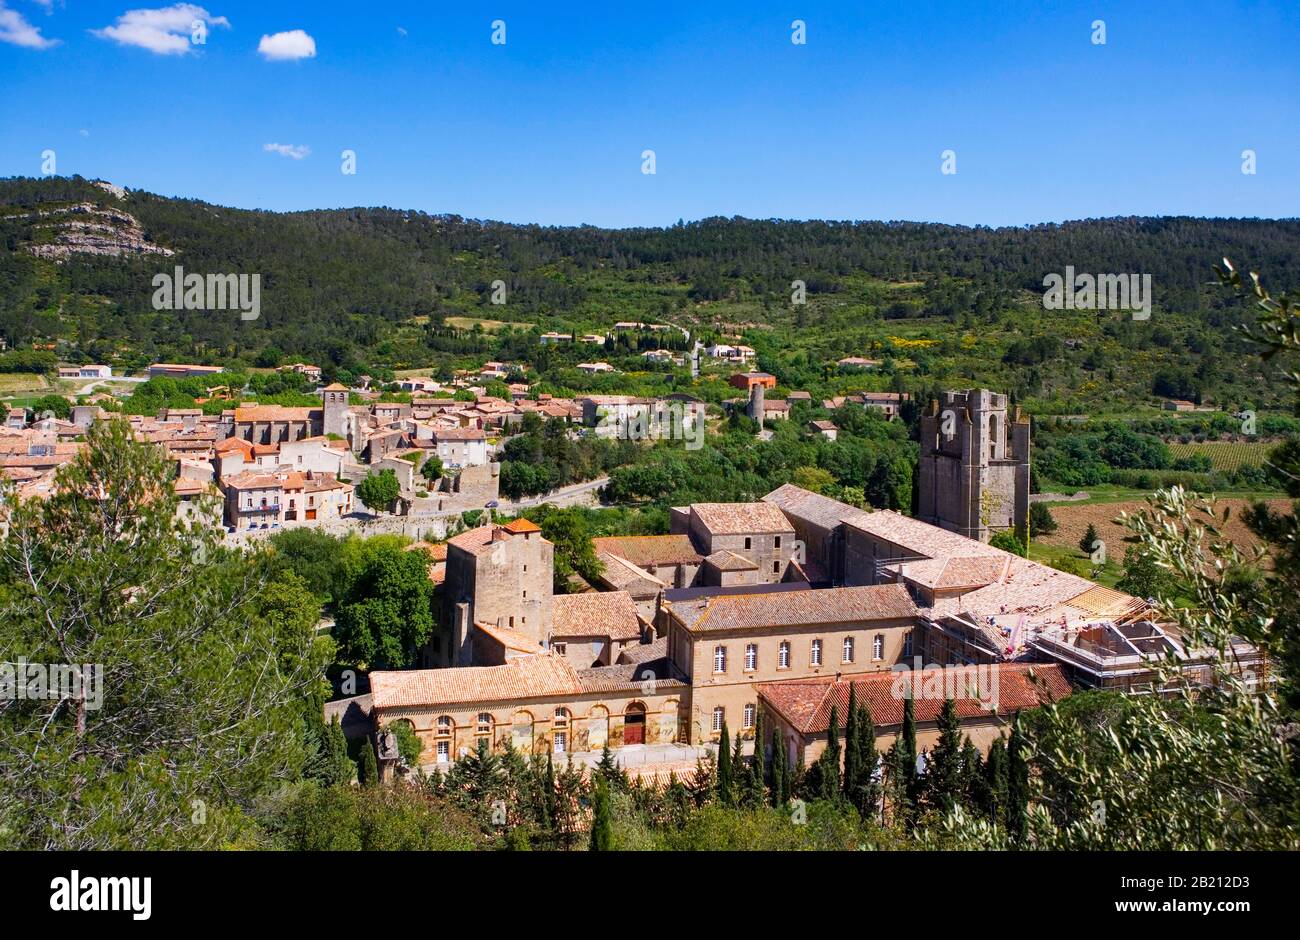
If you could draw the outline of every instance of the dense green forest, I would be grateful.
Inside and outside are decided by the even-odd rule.
[[[528,363],[547,391],[643,391],[695,385],[705,398],[721,398],[721,382],[693,382],[683,367],[646,364],[636,353],[652,346],[682,347],[681,334],[627,335],[606,348],[539,346],[535,335],[550,329],[605,332],[616,320],[668,320],[702,339],[738,335],[759,351],[759,363],[788,387],[825,395],[869,387],[914,391],[976,383],[1009,391],[1038,414],[1075,414],[1130,410],[1169,396],[1263,410],[1280,405],[1278,387],[1263,364],[1225,368],[1250,359],[1233,325],[1242,320],[1241,305],[1215,285],[1209,268],[1225,254],[1284,283],[1300,282],[1300,221],[1124,217],[999,229],[904,222],[810,222],[713,218],[657,230],[515,225],[383,208],[277,213],[233,209],[132,191],[121,199],[85,179],[0,180],[0,335],[9,345],[7,369],[31,368],[32,346],[54,344],[58,358],[136,368],[150,361],[181,359],[248,367],[302,359],[320,364],[331,378],[428,368],[438,375],[494,357]],[[78,254],[63,262],[36,257],[26,247],[51,242],[58,228],[36,213],[83,201],[134,215],[148,240],[177,253],[111,257]],[[153,310],[151,276],[179,264],[189,272],[262,274],[261,317],[245,323],[233,312]],[[1134,321],[1123,311],[1043,310],[1043,278],[1070,266],[1079,272],[1151,274],[1155,304],[1150,320]],[[846,355],[870,356],[884,363],[870,375],[840,375],[832,363]],[[589,378],[571,367],[594,354],[613,362],[624,374]],[[806,304],[792,304],[792,281],[806,284]],[[504,304],[491,302],[496,280],[505,282]]]

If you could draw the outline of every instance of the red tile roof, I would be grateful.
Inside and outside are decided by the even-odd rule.
[[[899,583],[882,585],[710,596],[667,602],[671,611],[691,632],[740,630],[778,626],[798,626],[916,618],[919,613],[905,587]]]
[[[661,564],[697,564],[703,560],[687,534],[673,535],[602,537],[592,539],[596,553],[609,553],[625,559],[640,567]]]
[[[915,682],[918,692],[914,699],[914,712],[917,723],[936,721],[944,704],[942,696],[924,694],[934,670],[924,670],[918,674],[912,671],[867,674],[862,676],[824,677],[763,683],[755,687],[766,706],[773,709],[801,733],[812,734],[823,733],[828,729],[831,707],[835,706],[842,729],[847,712],[850,685],[855,687],[857,700],[867,706],[877,727],[899,725],[902,721],[906,691]],[[1003,663],[992,666],[994,679],[988,680],[995,693],[987,706],[974,694],[955,699],[958,715],[963,719],[983,717],[994,713],[1004,715],[1059,700],[1071,694],[1071,686],[1058,664]]]
[[[622,591],[556,595],[552,602],[552,634],[557,637],[607,637],[617,640],[628,640],[640,637],[641,631],[634,602],[630,594]]]
[[[519,658],[507,665],[486,667],[459,667],[436,669],[371,672],[370,677],[374,708],[415,707],[433,708],[467,703],[512,702],[522,699],[578,694],[582,689],[574,668],[562,657],[541,653]]]

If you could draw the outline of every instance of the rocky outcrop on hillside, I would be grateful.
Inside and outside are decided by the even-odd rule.
[[[35,218],[32,227],[37,239],[24,247],[28,252],[38,257],[61,261],[73,255],[127,256],[153,254],[171,257],[175,251],[150,241],[135,217],[122,210],[83,202],[67,206],[15,216],[19,218]]]

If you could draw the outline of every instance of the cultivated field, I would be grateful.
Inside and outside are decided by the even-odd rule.
[[[1168,447],[1174,459],[1193,456],[1202,453],[1209,456],[1214,470],[1230,471],[1242,466],[1256,466],[1261,465],[1278,442],[1209,441],[1200,443],[1170,443]]]
[[[1107,545],[1108,554],[1117,560],[1122,559],[1125,544],[1122,540],[1128,531],[1113,522],[1122,511],[1133,514],[1145,508],[1147,504],[1142,500],[1130,500],[1121,502],[1060,504],[1051,507],[1052,514],[1058,525],[1057,531],[1049,536],[1040,536],[1038,540],[1047,544],[1078,550],[1077,544],[1084,534],[1089,523],[1094,525],[1100,537]],[[1249,500],[1238,498],[1222,498],[1215,503],[1220,513],[1225,508],[1231,508],[1231,515],[1224,528],[1225,535],[1235,544],[1244,549],[1254,544],[1256,540],[1239,518],[1240,512],[1250,504]],[[1291,503],[1286,499],[1270,499],[1263,501],[1274,510],[1289,511]]]

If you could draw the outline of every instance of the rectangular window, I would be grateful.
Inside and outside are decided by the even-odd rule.
[[[852,663],[854,659],[854,641],[852,637],[846,637],[843,642],[843,652],[842,659],[843,663]]]
[[[437,763],[444,763],[449,761],[449,750],[450,742],[445,740],[441,740],[436,743]]]
[[[884,646],[884,638],[883,634],[876,634],[873,640],[873,660],[880,660],[883,658]]]
[[[755,722],[756,707],[753,703],[749,703],[744,706],[743,717],[743,729],[753,729]],[[756,747],[760,745],[756,742]]]
[[[719,733],[722,729],[725,715],[723,707],[714,707],[712,719],[712,730]]]
[[[555,753],[565,753],[567,745],[567,732],[561,731],[556,731],[553,736]]]
[[[781,548],[781,536],[777,535],[779,536],[775,536],[774,545],[775,548]]]
[[[746,537],[744,541],[744,546],[745,550],[750,550],[752,546],[752,540],[750,537]]]
[[[726,648],[722,646],[715,647],[714,658],[714,673],[724,673],[726,670]]]
[[[566,655],[567,647],[565,643],[554,643],[552,647],[554,652],[559,655]]]
[[[785,669],[790,667],[790,642],[782,641],[779,647],[779,659],[778,664],[780,668]]]
[[[822,643],[821,639],[813,639],[811,648],[810,664],[814,666],[822,666]]]
[[[905,658],[910,658],[913,654],[913,634],[909,631],[904,637],[903,654]]]
[[[757,648],[756,644],[749,644],[746,646],[745,659],[745,670],[752,671],[756,669],[757,659]]]

